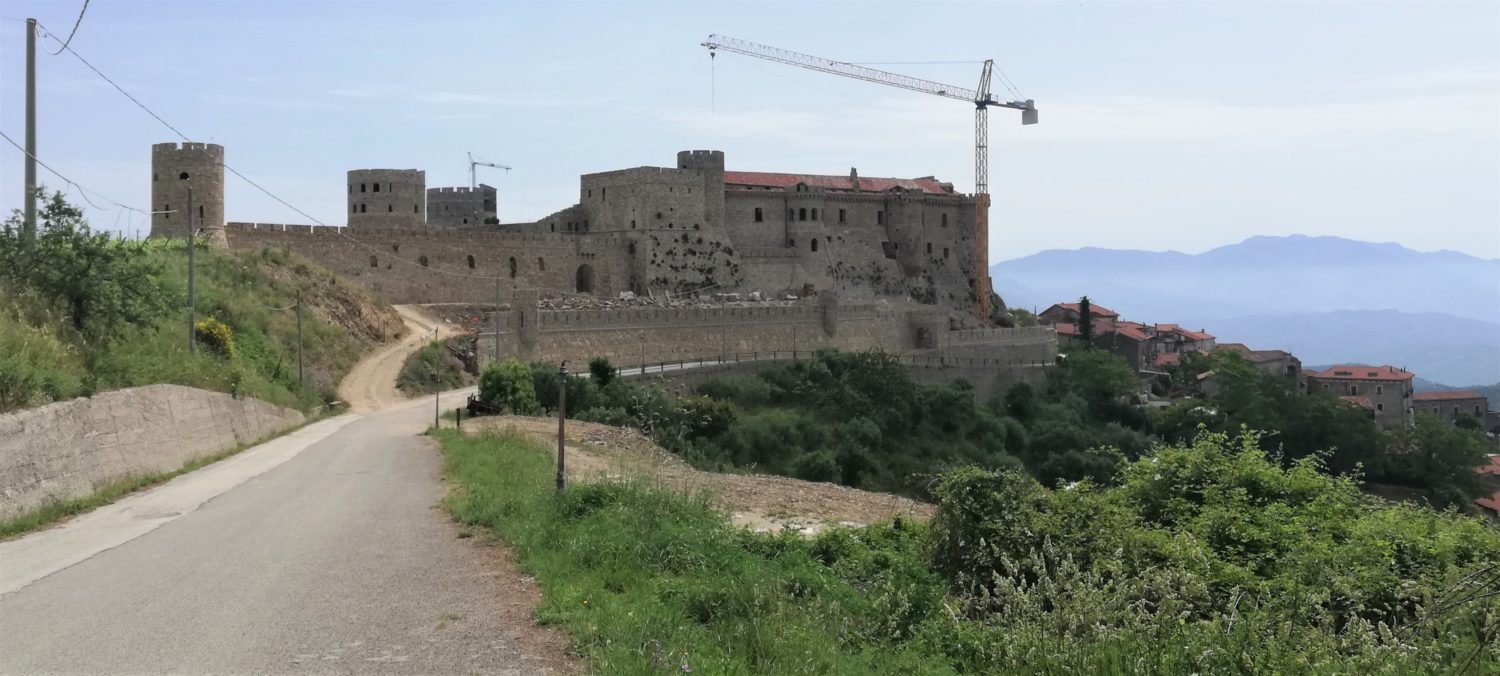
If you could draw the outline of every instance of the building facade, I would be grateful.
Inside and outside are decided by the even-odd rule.
[[[348,225],[352,228],[370,229],[379,228],[416,228],[426,225],[426,196],[425,171],[413,169],[358,169],[347,172],[347,187]]]
[[[1309,391],[1325,391],[1341,397],[1358,398],[1345,400],[1364,406],[1366,400],[1377,423],[1383,429],[1396,429],[1408,425],[1412,419],[1414,399],[1413,374],[1403,369],[1387,366],[1340,365],[1307,375],[1307,384]]]
[[[461,187],[450,187],[430,188],[426,189],[426,224],[432,227],[454,227],[459,228],[498,224],[497,193],[495,188],[481,183],[477,188]]]
[[[220,246],[224,241],[224,148],[215,144],[182,142],[153,144],[152,148],[151,217],[151,236],[157,238],[168,237],[183,238],[190,228],[200,237]]]
[[[1450,424],[1455,423],[1462,416],[1472,416],[1483,427],[1489,412],[1488,399],[1481,393],[1470,391],[1431,391],[1416,393],[1413,397],[1413,407],[1415,412],[1427,412]]]

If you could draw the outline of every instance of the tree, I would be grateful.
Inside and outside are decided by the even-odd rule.
[[[497,412],[509,412],[524,415],[535,414],[540,408],[535,391],[531,372],[528,367],[512,357],[500,363],[491,362],[486,365],[481,374],[479,385],[479,398],[482,403]]]
[[[129,326],[149,327],[173,305],[171,296],[155,281],[162,271],[143,243],[115,239],[110,233],[92,233],[80,210],[67,202],[61,193],[54,193],[38,213],[40,227],[35,245],[29,250],[21,245],[22,215],[16,210],[0,229],[0,274],[8,277],[17,288],[30,290],[47,302],[56,303],[67,317],[72,328],[85,338],[106,342],[119,338]]]
[[[1393,433],[1387,440],[1386,476],[1389,480],[1418,485],[1426,488],[1433,503],[1438,506],[1464,505],[1478,491],[1479,479],[1473,470],[1487,460],[1488,442],[1482,430],[1463,429],[1450,425],[1427,413],[1417,413],[1412,428]]]
[[[1081,340],[1088,344],[1092,345],[1093,335],[1093,314],[1091,304],[1087,296],[1082,296],[1079,303],[1078,334]]]

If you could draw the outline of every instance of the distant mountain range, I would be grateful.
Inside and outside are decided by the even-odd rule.
[[[1257,237],[1199,254],[1098,249],[1054,250],[996,264],[990,269],[997,291],[1009,306],[1042,309],[1055,302],[1072,301],[1083,295],[1129,319],[1148,323],[1169,322],[1207,330],[1224,342],[1242,342],[1259,349],[1286,348],[1308,364],[1341,362],[1382,363],[1406,367],[1434,383],[1463,386],[1500,382],[1500,260],[1483,259],[1449,251],[1423,253],[1394,244],[1368,243],[1333,237]]]

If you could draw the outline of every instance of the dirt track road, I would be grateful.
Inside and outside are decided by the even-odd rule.
[[[349,403],[352,413],[369,413],[406,401],[407,397],[397,390],[395,384],[407,357],[434,339],[434,326],[437,330],[436,339],[443,339],[462,332],[461,328],[431,318],[415,306],[399,305],[393,306],[406,323],[409,332],[397,342],[382,348],[355,366],[341,382],[338,391],[340,399]]]

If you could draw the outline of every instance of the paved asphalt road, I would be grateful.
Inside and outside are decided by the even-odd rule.
[[[458,533],[441,508],[440,456],[431,441],[418,435],[432,419],[431,398],[375,413],[322,424],[334,431],[307,429],[312,443],[269,457],[259,448],[80,518],[69,525],[0,545],[0,673],[535,673],[542,663],[520,653],[494,619],[495,587],[487,557]],[[156,527],[122,543],[120,526],[100,526],[100,519],[152,522]],[[18,572],[23,562],[38,574]],[[227,483],[222,474],[242,473]],[[444,408],[459,405],[456,395]],[[196,488],[197,498],[181,497]]]

